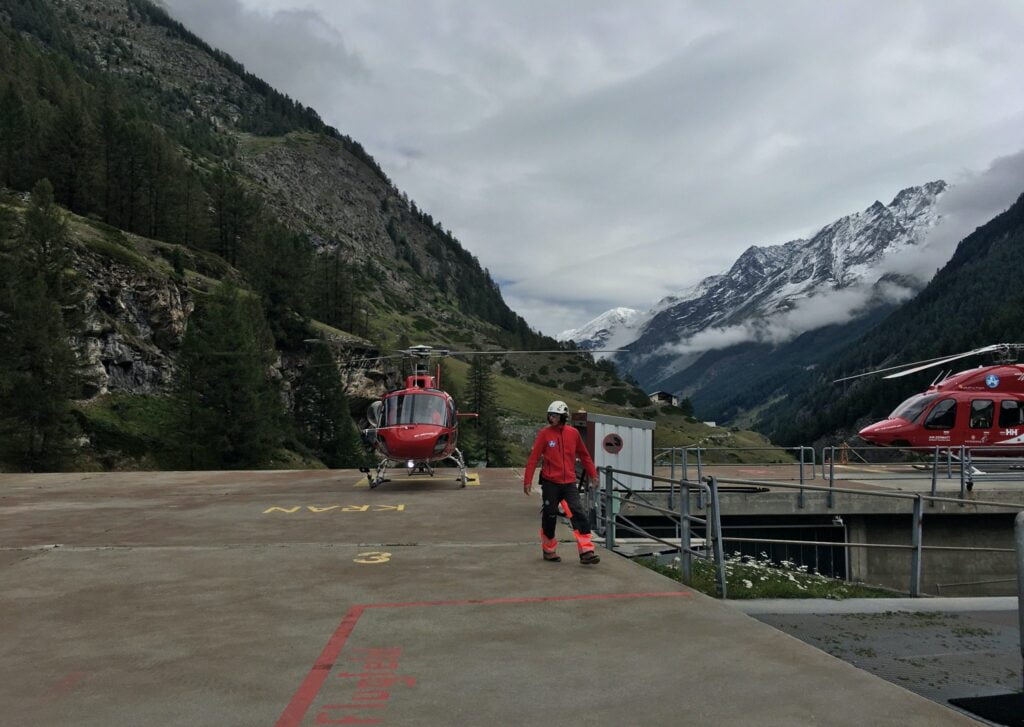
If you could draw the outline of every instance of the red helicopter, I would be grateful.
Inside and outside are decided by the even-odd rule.
[[[441,388],[440,366],[432,374],[428,368],[429,359],[454,355],[567,354],[603,353],[612,351],[569,350],[529,351],[453,351],[421,345],[404,350],[397,357],[382,357],[378,360],[389,358],[412,358],[413,373],[405,377],[404,386],[390,391],[369,406],[366,417],[370,427],[363,430],[364,440],[378,451],[381,458],[374,472],[367,468],[361,470],[367,474],[369,486],[375,488],[387,480],[387,469],[393,465],[405,466],[409,475],[420,474],[434,476],[434,465],[451,460],[459,470],[460,487],[466,487],[467,478],[465,458],[457,447],[459,418],[476,417],[477,413],[459,413],[452,396]]]
[[[883,378],[897,378],[966,357],[985,354],[996,354],[996,364],[966,370],[952,375],[952,371],[939,374],[926,391],[915,395],[902,402],[887,418],[861,429],[858,436],[874,445],[899,447],[984,448],[987,455],[1020,455],[1024,445],[1024,365],[1014,363],[1024,344],[994,344],[960,354],[882,369],[869,374],[902,369]]]

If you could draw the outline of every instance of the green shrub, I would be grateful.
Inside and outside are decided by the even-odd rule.
[[[620,388],[612,388],[607,390],[602,394],[602,398],[609,403],[615,404],[621,406],[625,405],[627,402],[628,394],[627,390]]]

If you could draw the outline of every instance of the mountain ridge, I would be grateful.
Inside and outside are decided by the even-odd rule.
[[[709,276],[677,294],[665,297],[649,310],[632,317],[628,329],[613,319],[595,318],[608,324],[602,338],[623,341],[634,331],[637,337],[626,345],[628,351],[614,358],[619,367],[649,389],[664,388],[682,393],[686,386],[672,384],[703,350],[727,347],[730,336],[736,344],[742,340],[774,342],[800,334],[782,327],[773,331],[772,324],[787,323],[786,316],[796,316],[811,300],[860,285],[876,284],[886,276],[878,267],[883,260],[917,244],[938,221],[935,205],[948,186],[942,179],[914,187],[907,187],[896,194],[888,206],[877,200],[861,212],[848,215],[824,226],[813,236],[776,245],[747,247],[724,274]],[[727,344],[702,346],[697,337],[722,334]],[[580,347],[593,347],[592,340],[575,340]],[[594,321],[573,332],[591,332]],[[871,291],[865,288],[864,301],[871,301]]]

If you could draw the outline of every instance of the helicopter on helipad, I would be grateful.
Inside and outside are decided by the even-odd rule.
[[[364,468],[370,488],[375,488],[387,480],[388,467],[403,466],[408,473],[433,476],[435,465],[450,461],[458,468],[460,488],[467,486],[466,460],[458,447],[458,423],[460,418],[476,417],[477,413],[459,412],[454,399],[442,386],[440,366],[430,371],[430,360],[453,356],[492,356],[538,354],[584,354],[615,352],[565,349],[533,351],[455,351],[418,344],[391,356],[381,357],[375,360],[400,358],[412,363],[412,372],[404,378],[401,386],[388,392],[380,399],[370,404],[366,416],[369,426],[363,430],[364,441],[375,449],[380,458],[375,469]]]
[[[841,381],[892,371],[883,378],[894,379],[971,356],[994,354],[996,363],[957,372],[940,371],[927,389],[906,399],[885,419],[860,429],[859,436],[873,445],[899,447],[984,448],[987,455],[1024,455],[1024,365],[1016,363],[1024,344],[1002,342],[954,355],[899,365],[836,380]]]

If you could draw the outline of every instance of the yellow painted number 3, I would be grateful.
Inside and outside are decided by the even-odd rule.
[[[366,564],[375,564],[389,562],[391,558],[391,553],[382,551],[371,551],[358,554],[357,558],[353,560],[355,563]]]

